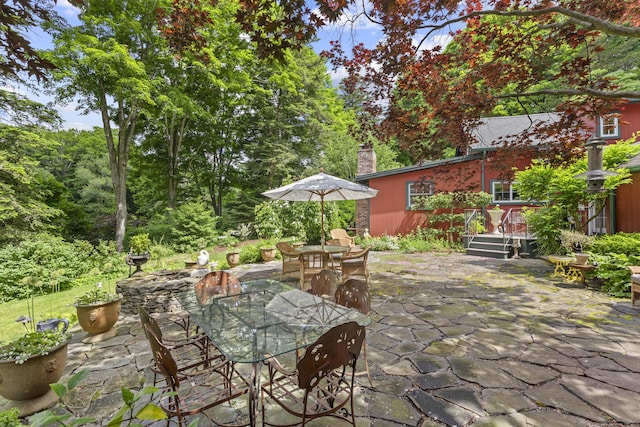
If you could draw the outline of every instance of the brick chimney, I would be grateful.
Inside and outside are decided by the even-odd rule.
[[[376,172],[377,165],[376,162],[376,155],[371,143],[361,144],[358,152],[357,163],[357,175],[362,175]],[[368,233],[369,227],[369,215],[370,211],[369,206],[369,200],[357,200],[356,202],[355,223],[356,233],[361,236]]]
[[[357,165],[357,175],[369,174],[370,173],[375,173],[377,168],[376,159],[376,155],[372,143],[366,143],[361,145],[358,152]]]

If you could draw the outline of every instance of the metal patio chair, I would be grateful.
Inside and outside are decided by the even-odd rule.
[[[177,418],[179,427],[185,424],[185,417],[202,414],[210,421],[216,425],[227,426],[246,426],[250,423],[234,424],[226,424],[213,419],[212,415],[206,411],[219,405],[226,403],[243,395],[249,391],[249,385],[228,360],[219,359],[207,366],[189,370],[179,370],[171,348],[163,344],[150,327],[146,326],[148,336],[156,366],[165,379],[166,385],[161,391],[159,405],[170,418]],[[168,426],[170,420],[166,420]]]
[[[266,359],[268,370],[268,382],[261,387],[262,407],[262,421],[264,426],[296,426],[300,425],[305,426],[307,422],[320,417],[334,417],[346,420],[355,427],[354,400],[353,402],[355,369],[365,335],[365,328],[353,321],[334,327],[325,333],[314,343],[307,348],[303,357],[297,361],[295,370],[287,370],[274,358]],[[274,424],[267,419],[274,411],[265,409],[267,401],[272,401],[295,419],[289,424]]]
[[[319,296],[328,296],[332,300],[333,300],[337,287],[338,279],[337,275],[331,270],[325,269],[316,274],[311,278],[310,283],[311,287],[309,291],[314,295]]]
[[[357,310],[366,315],[369,316],[371,312],[370,292],[367,283],[363,281],[355,279],[349,279],[338,287],[335,293],[335,302],[340,305]],[[356,373],[358,375],[366,373],[370,385],[373,386],[369,369],[367,356],[366,343],[366,337],[363,343],[363,356],[365,367],[365,371]]]
[[[150,329],[161,343],[172,350],[177,363],[176,368],[178,373],[200,367],[208,366],[212,360],[218,360],[223,359],[222,354],[214,347],[209,339],[205,334],[200,332],[182,339],[172,339],[164,337],[162,330],[156,319],[149,314],[142,306],[138,306],[138,311],[143,331],[148,341],[152,341],[147,331]],[[158,367],[154,363],[150,368],[153,373],[153,386],[157,385],[157,376],[161,373]]]

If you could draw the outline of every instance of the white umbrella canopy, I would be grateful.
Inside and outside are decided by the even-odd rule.
[[[319,173],[278,188],[261,193],[267,197],[278,200],[299,201],[319,201],[321,204],[321,242],[324,246],[324,201],[356,200],[372,198],[376,196],[378,191],[363,185],[321,172]]]

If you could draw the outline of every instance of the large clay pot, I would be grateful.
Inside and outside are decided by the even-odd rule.
[[[236,267],[240,262],[240,256],[239,252],[232,252],[226,254],[226,258],[227,262],[231,268]]]
[[[78,319],[79,323],[83,330],[92,335],[104,333],[112,328],[115,324],[119,317],[121,305],[121,299],[119,299],[111,302],[102,304],[80,305],[76,306]]]
[[[11,407],[19,407],[21,416],[26,416],[39,411],[51,405],[57,401],[57,397],[48,385],[58,382],[65,371],[68,341],[52,349],[48,354],[31,356],[22,364],[17,364],[12,360],[0,360],[0,395],[11,401],[3,409]]]
[[[266,262],[272,261],[275,259],[276,255],[276,248],[267,247],[265,248],[260,248],[262,260]]]

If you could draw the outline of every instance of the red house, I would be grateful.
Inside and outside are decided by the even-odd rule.
[[[558,117],[554,112],[524,116],[493,117],[484,119],[476,132],[478,143],[473,144],[466,155],[397,169],[375,172],[375,154],[371,146],[363,146],[359,152],[357,181],[379,191],[376,198],[357,202],[356,227],[359,233],[367,229],[372,236],[406,234],[425,223],[425,212],[410,209],[416,197],[442,192],[455,191],[483,191],[492,195],[494,204],[499,204],[505,211],[518,210],[526,205],[513,189],[510,182],[504,180],[504,172],[513,167],[524,169],[536,155],[536,148],[542,141],[533,141],[531,150],[520,154],[507,162],[498,160],[490,153],[499,148],[501,138],[520,133],[536,122],[554,120]],[[617,231],[640,232],[640,155],[627,165],[634,173],[634,183],[623,186],[618,190],[615,200],[589,227],[590,234],[601,233],[612,233]],[[629,102],[617,115],[601,119],[594,126],[594,134],[606,141],[615,141],[629,138],[640,129],[640,102]]]

